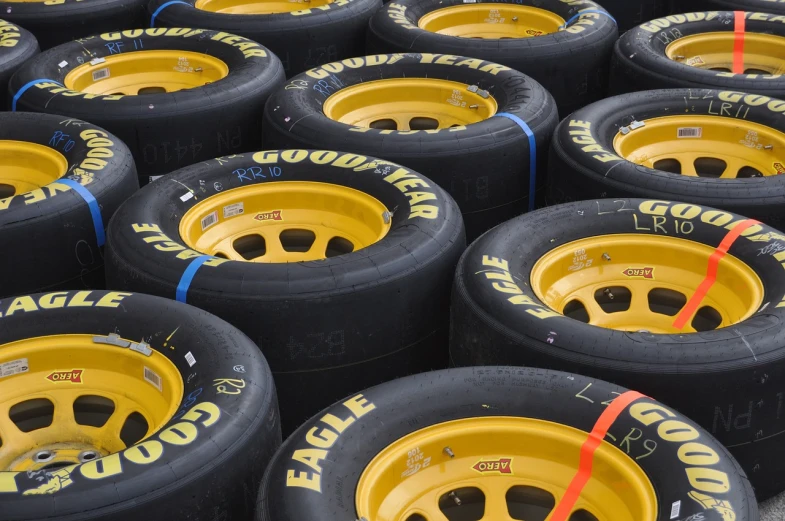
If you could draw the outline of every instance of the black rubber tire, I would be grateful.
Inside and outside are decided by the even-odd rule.
[[[187,292],[187,302],[220,316],[245,332],[260,346],[272,368],[279,394],[285,435],[322,408],[349,393],[403,375],[446,366],[449,295],[454,268],[466,244],[460,213],[451,198],[435,184],[413,172],[406,174],[423,179],[415,184],[435,196],[411,207],[408,195],[385,179],[408,170],[372,158],[332,152],[280,151],[227,158],[182,169],[164,181],[143,189],[125,203],[111,222],[108,234],[107,279],[109,286],[175,298],[182,274],[191,261],[179,234],[180,217],[196,202],[222,191],[274,180],[270,172],[280,168],[276,182],[311,181],[348,186],[375,197],[394,212],[389,233],[378,242],[360,250],[324,260],[279,264],[215,260],[216,265],[199,268]],[[136,223],[158,227],[171,241],[161,248],[146,242],[152,229],[133,230]],[[244,178],[238,172],[250,172],[253,166],[263,172]],[[198,196],[182,201],[186,186]],[[244,213],[253,214],[250,202]]]
[[[671,12],[675,13],[699,11],[720,10],[744,10],[754,12],[763,12],[781,15],[785,15],[785,3],[777,0],[671,0],[672,5]]]
[[[344,88],[379,79],[423,77],[444,79],[477,86],[488,91],[498,102],[498,112],[507,112],[527,122],[536,140],[537,186],[544,188],[543,174],[547,164],[547,149],[553,130],[558,122],[557,109],[552,97],[539,83],[520,73],[502,66],[454,56],[405,54],[357,58],[331,64],[296,77],[289,84],[298,88],[279,88],[272,96],[264,111],[263,142],[265,148],[318,148],[350,151],[399,163],[424,174],[441,186],[455,199],[462,211],[468,240],[472,240],[491,227],[524,211],[528,206],[530,179],[529,139],[518,125],[506,117],[495,117],[454,130],[404,132],[366,128],[361,132],[351,131],[355,127],[327,118],[321,106],[328,96]]]
[[[578,111],[560,123],[551,144],[548,179],[548,202],[555,203],[609,197],[639,197],[683,201],[723,209],[759,220],[777,229],[785,229],[785,176],[778,175],[774,165],[766,177],[731,179],[683,176],[638,165],[616,155],[613,144],[620,127],[629,125],[633,121],[632,114],[637,121],[683,113],[685,108],[690,115],[720,118],[720,109],[725,102],[725,112],[730,118],[740,109],[739,128],[744,128],[744,122],[756,122],[785,133],[785,102],[774,100],[755,107],[745,103],[747,98],[757,102],[760,96],[747,96],[740,93],[682,89],[638,92],[605,99]],[[605,152],[586,145],[594,143]],[[738,99],[737,103],[728,102]]]
[[[92,213],[85,200],[70,187],[55,181],[39,189],[0,200],[0,243],[5,254],[0,255],[0,298],[8,296],[54,289],[104,288],[103,247],[99,247]],[[63,155],[70,166],[66,178],[76,181],[86,188],[97,201],[104,228],[120,204],[138,190],[136,171],[129,150],[118,138],[89,123],[53,115],[0,112],[0,140],[26,141],[50,147]]]
[[[151,27],[196,27],[220,30],[243,36],[260,43],[275,53],[282,61],[286,75],[289,77],[330,62],[365,54],[365,38],[367,26],[371,17],[382,5],[381,0],[343,0],[318,8],[301,10],[295,15],[289,12],[265,15],[239,15],[216,13],[194,8],[196,0],[188,0],[172,4],[158,12]],[[152,15],[169,0],[151,0],[148,5],[148,14]]]
[[[618,37],[618,28],[611,17],[593,12],[584,14],[573,22],[567,30],[532,38],[496,40],[488,40],[447,36],[420,29],[417,25],[422,16],[437,9],[464,4],[463,0],[398,0],[387,4],[371,19],[368,35],[367,53],[419,52],[467,56],[505,65],[530,76],[543,85],[555,98],[560,114],[565,116],[577,109],[605,96],[608,84],[609,60],[613,45]],[[499,4],[508,4],[532,6],[551,11],[568,20],[584,9],[605,11],[601,6],[588,0],[574,6],[560,0],[480,0],[476,4],[487,4],[489,9],[498,9]]]
[[[20,25],[35,35],[42,51],[78,39],[101,33],[121,30],[131,27],[146,27],[144,0],[52,0],[22,3],[14,1],[0,1],[0,11],[4,19]]]
[[[296,521],[300,520],[345,521],[356,519],[355,492],[359,479],[367,465],[380,451],[409,434],[431,426],[460,419],[490,417],[531,418],[573,427],[589,435],[606,406],[627,390],[599,380],[554,371],[514,367],[472,367],[428,373],[395,380],[366,390],[342,403],[338,403],[311,419],[286,441],[268,467],[259,494],[256,521]],[[684,519],[759,521],[758,509],[748,481],[736,462],[714,438],[676,411],[662,406],[650,398],[642,397],[623,410],[611,424],[603,445],[638,465],[652,484],[657,497],[657,521],[668,521],[674,511]],[[719,461],[706,469],[718,476],[728,475],[729,490],[724,493],[708,493],[703,505],[691,496],[702,483],[690,484],[687,474],[687,464],[680,459],[682,443],[664,441],[670,427],[692,431],[691,437],[717,454]],[[430,453],[420,452],[443,472],[450,456],[437,449]],[[347,423],[339,434],[322,421],[326,413]],[[645,457],[644,443],[649,440],[656,445],[657,457]],[[407,453],[405,449],[394,468],[418,468],[406,464]],[[322,492],[305,487],[317,480]],[[659,422],[669,416],[674,423]],[[455,450],[454,458],[461,458],[461,451]],[[475,459],[466,463],[467,468],[476,463]],[[575,462],[579,459],[576,447]]]
[[[27,60],[39,52],[38,42],[30,32],[0,18],[0,111],[6,110],[8,93],[7,89],[9,81],[14,72]]]
[[[193,307],[157,297],[130,293],[95,291],[72,291],[31,295],[4,300],[0,307],[0,361],[8,362],[4,344],[41,336],[85,334],[107,337],[113,333],[130,342],[142,342],[174,363],[183,378],[184,392],[180,409],[163,427],[142,441],[144,452],[137,442],[123,451],[78,466],[18,473],[3,480],[1,493],[4,521],[56,520],[61,521],[164,521],[177,520],[202,521],[249,519],[253,512],[255,496],[266,465],[281,442],[275,390],[267,363],[254,344],[237,329],[214,316]],[[186,442],[176,445],[164,440],[163,431],[171,440],[172,430]],[[29,371],[37,371],[33,354],[26,363]],[[116,344],[95,342],[109,350],[119,350]],[[127,454],[131,451],[145,464],[132,461]],[[90,367],[83,373],[88,383]],[[82,471],[90,470],[90,480]],[[158,453],[151,444],[163,450]]]
[[[215,157],[251,151],[259,148],[261,128],[259,115],[271,92],[285,80],[281,61],[262,46],[243,38],[203,29],[159,28],[110,33],[59,46],[28,61],[11,79],[9,89],[12,96],[30,82],[37,82],[19,97],[16,110],[53,113],[83,119],[102,126],[122,139],[132,151],[139,173],[141,186],[147,184],[153,177],[166,174],[178,168]],[[123,52],[133,52],[136,48],[147,50],[182,50],[207,54],[223,60],[229,68],[228,76],[216,82],[196,88],[169,93],[123,96],[98,95],[88,98],[60,86],[69,72],[81,63]],[[93,67],[107,67],[99,62]],[[68,63],[62,68],[58,67],[61,62]]]
[[[623,0],[601,0],[601,4],[617,21],[619,33],[621,34],[634,27],[642,23],[659,17],[667,14],[669,5],[669,0],[639,0],[635,1]]]
[[[495,228],[473,243],[463,255],[457,269],[452,300],[450,349],[452,363],[459,366],[505,363],[566,370],[631,387],[679,410],[718,438],[738,460],[755,487],[760,500],[785,488],[785,449],[777,435],[785,429],[785,416],[780,412],[785,379],[785,348],[780,340],[785,332],[785,308],[777,306],[785,292],[785,271],[781,262],[772,254],[782,247],[784,235],[763,224],[750,227],[730,246],[729,253],[747,264],[762,280],[764,305],[751,317],[730,327],[697,333],[673,334],[630,333],[593,326],[551,311],[532,290],[529,283],[532,266],[546,252],[577,239],[608,234],[654,234],[651,213],[641,199],[605,199],[559,205],[527,214]],[[699,218],[710,208],[684,205],[690,213],[701,211],[688,221],[695,227],[688,239],[714,247],[718,246],[729,230]],[[507,261],[516,287],[502,281],[507,293],[493,287],[489,276],[506,271],[488,263]],[[674,215],[665,213],[664,229],[672,234]],[[673,207],[674,203],[655,201],[656,213]],[[507,298],[521,291],[520,305],[514,305]],[[730,216],[733,223],[745,218],[726,213],[717,223]],[[598,254],[587,251],[587,256],[602,264]]]
[[[720,90],[733,90],[785,99],[785,77],[738,74],[697,68],[672,60],[664,54],[668,44],[683,37],[701,33],[734,31],[734,13],[729,10],[671,15],[643,24],[625,33],[615,44],[611,67],[610,94],[616,94],[644,90],[674,88],[704,88]],[[771,14],[746,12],[745,31],[785,36],[785,25]]]

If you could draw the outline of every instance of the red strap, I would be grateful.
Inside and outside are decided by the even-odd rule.
[[[687,322],[696,312],[699,306],[715,282],[717,274],[719,262],[727,253],[731,246],[743,231],[754,225],[759,224],[759,221],[748,219],[738,223],[734,228],[730,230],[709,258],[707,269],[707,274],[690,299],[678,315],[673,324],[676,329],[680,330],[685,326]]]
[[[579,470],[573,478],[564,495],[552,513],[549,521],[566,521],[572,512],[573,508],[586,484],[591,477],[594,453],[601,444],[608,430],[622,412],[634,401],[645,396],[635,391],[627,391],[614,399],[601,414],[588,437],[581,447],[580,454]]]
[[[734,40],[733,63],[733,67],[732,72],[736,74],[743,74],[745,69],[744,64],[744,50],[745,28],[745,12],[741,11],[735,11],[735,25],[734,30],[735,36]]]

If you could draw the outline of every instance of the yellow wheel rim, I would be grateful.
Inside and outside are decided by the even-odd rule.
[[[565,20],[555,13],[534,7],[503,4],[477,4],[448,7],[435,10],[420,18],[418,25],[421,29],[441,34],[460,37],[484,39],[506,39],[534,37],[557,32],[565,24]]]
[[[195,7],[202,10],[213,12],[228,14],[267,14],[284,13],[307,9],[316,9],[331,4],[335,0],[197,0]]]
[[[182,217],[179,230],[181,237],[189,247],[197,251],[232,260],[274,263],[310,261],[328,258],[352,252],[368,246],[382,239],[390,229],[391,216],[385,206],[372,196],[348,187],[318,182],[294,181],[290,182],[274,182],[226,191],[198,203]]]
[[[748,121],[741,121],[728,117],[694,116],[668,116],[646,120],[622,129],[614,138],[614,148],[619,155],[632,162],[651,168],[684,175],[725,179],[759,177],[785,173],[785,134],[769,127]]]
[[[729,254],[725,255],[719,263],[716,280],[685,327],[679,330],[673,326],[676,317],[696,291],[706,276],[709,259],[715,248],[689,240],[671,237],[633,234],[617,234],[592,237],[571,242],[551,250],[536,262],[531,273],[531,286],[536,295],[552,309],[567,316],[596,326],[625,331],[643,331],[660,334],[711,330],[735,324],[751,316],[759,307],[763,298],[763,286],[757,274],[746,264]],[[690,233],[693,226],[685,220],[680,231]]]
[[[466,125],[479,122],[493,116],[497,110],[497,103],[489,93],[474,86],[446,80],[419,78],[401,78],[367,82],[340,90],[328,97],[323,106],[324,115],[332,119],[350,125],[393,131],[435,130]]]
[[[667,46],[665,51],[668,58],[683,64],[703,69],[732,73],[735,37],[732,31],[697,34],[680,38],[674,41]],[[744,33],[744,74],[778,75],[785,73],[785,37],[760,33]]]
[[[68,161],[60,152],[49,147],[34,143],[9,140],[0,140],[0,199],[28,192],[34,189],[42,187],[62,177],[67,173]]]
[[[581,446],[586,441],[587,433],[571,427],[546,421],[524,418],[490,417],[457,420],[439,424],[409,434],[384,449],[369,463],[359,480],[356,493],[357,518],[378,521],[428,521],[446,519],[467,519],[487,521],[511,521],[515,519],[545,519],[561,499],[578,469]],[[657,515],[656,496],[652,485],[638,465],[620,450],[603,441],[594,454],[592,474],[574,507],[570,519],[588,519],[654,521]],[[594,516],[581,516],[580,511]]]
[[[69,89],[93,94],[132,95],[154,94],[194,88],[215,82],[227,76],[229,71],[228,66],[220,59],[204,54],[186,51],[166,50],[152,50],[130,52],[109,56],[101,60],[95,60],[76,67],[65,76],[64,85]]]
[[[179,372],[168,358],[153,349],[149,357],[138,351],[106,343],[107,337],[87,335],[55,335],[18,341],[0,346],[0,364],[9,364],[23,372],[0,379],[0,471],[26,471],[55,468],[85,462],[118,452],[156,432],[174,415],[183,396],[183,383]],[[137,345],[137,341],[116,338],[118,342]]]

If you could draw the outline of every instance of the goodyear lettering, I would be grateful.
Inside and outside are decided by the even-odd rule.
[[[431,186],[418,176],[405,168],[398,168],[395,172],[385,177],[385,181],[392,184],[408,197],[411,207],[410,219],[418,217],[429,219],[437,219],[439,212],[439,206],[427,204],[422,204],[423,201],[436,200],[437,198],[435,194],[429,191],[423,191],[417,190],[418,187],[427,189]]]
[[[601,146],[592,135],[591,130],[592,123],[579,120],[571,120],[569,124],[569,134],[573,142],[579,145],[584,152],[592,154],[593,158],[604,163],[612,161],[621,161],[622,158]]]
[[[493,269],[484,270],[478,273],[487,279],[495,281],[491,285],[493,289],[499,292],[510,296],[506,298],[511,304],[523,306],[526,313],[541,319],[561,316],[560,314],[551,310],[536,302],[530,297],[524,294],[520,288],[515,282],[509,270],[509,264],[507,260],[486,255],[483,255],[482,265]]]
[[[92,297],[93,291],[83,290],[69,295],[66,291],[49,293],[39,296],[37,301],[31,296],[20,296],[5,300],[8,304],[4,309],[0,305],[0,318],[13,315],[19,312],[33,312],[41,310],[80,307],[94,307],[115,308],[119,307],[121,301],[133,293],[119,292],[115,291],[107,293],[100,298]]]
[[[681,463],[685,464],[684,471],[693,490],[688,493],[690,497],[701,503],[706,502],[706,508],[715,508],[714,504],[719,506],[718,510],[730,511],[734,516],[723,519],[735,519],[732,506],[726,501],[719,500],[707,494],[726,494],[730,489],[730,481],[726,472],[710,467],[719,462],[719,455],[710,447],[695,440],[700,439],[700,433],[692,426],[678,419],[676,414],[665,407],[658,404],[639,402],[629,407],[629,414],[636,420],[646,426],[657,425],[657,433],[662,440],[680,445],[676,453]]]
[[[122,95],[111,95],[95,94],[84,92],[74,91],[53,82],[44,81],[34,85],[37,89],[46,90],[53,94],[61,94],[70,97],[81,97],[85,99],[100,99],[104,101],[115,101],[125,97]]]
[[[19,43],[19,39],[21,36],[20,29],[16,26],[6,21],[0,20],[0,47],[5,47],[9,48],[14,47]]]
[[[749,94],[733,91],[723,91],[718,93],[718,100],[731,104],[725,110],[732,108],[734,104],[740,103],[752,107],[759,107],[764,106],[769,110],[778,114],[785,114],[785,101],[771,98],[763,95]]]
[[[397,24],[408,30],[417,29],[416,25],[409,21],[405,14],[407,7],[393,2],[387,5],[388,13],[388,17],[394,21]]]
[[[263,49],[261,45],[247,38],[222,32],[219,32],[210,39],[228,44],[241,50],[245,58],[258,57],[267,57],[267,52]]]
[[[301,16],[311,14],[314,10],[323,11],[327,11],[336,6],[343,6],[348,4],[353,0],[335,0],[334,2],[314,8],[295,11],[290,12],[291,15],[296,16]]]
[[[290,458],[294,465],[290,464],[291,468],[287,469],[286,486],[305,488],[321,493],[321,484],[322,462],[328,458],[329,450],[335,443],[342,433],[359,419],[377,407],[366,399],[361,393],[345,401],[342,405],[348,409],[348,413],[341,418],[331,413],[326,414],[319,420],[320,424],[311,428],[305,436],[305,440],[312,448],[298,449],[293,452]]]
[[[354,68],[383,64],[391,64],[396,62],[403,58],[404,54],[391,54],[389,55],[379,55],[348,59],[338,62],[327,64],[319,68],[312,69],[306,72],[307,76],[317,79],[322,79],[326,78],[331,74],[339,73],[347,67]],[[475,59],[463,59],[459,61],[457,56],[436,54],[422,53],[420,56],[420,63],[435,63],[460,67],[467,67],[475,69],[495,75],[501,72],[511,70],[510,68],[502,65],[489,62],[480,61]]]
[[[667,28],[674,24],[681,24],[687,22],[694,22],[706,20],[714,20],[718,15],[718,11],[711,11],[709,12],[704,12],[692,13],[681,15],[674,15],[663,18],[653,20],[647,23],[640,25],[639,27],[644,30],[651,33],[655,33]]]
[[[111,42],[119,40],[124,37],[133,39],[143,36],[157,36],[182,37],[187,38],[204,33],[204,29],[178,28],[150,28],[146,29],[141,29],[127,30],[120,32],[103,33],[99,36],[102,40]]]
[[[201,256],[203,254],[190,249],[173,240],[162,232],[159,226],[155,224],[136,223],[131,225],[134,232],[141,234],[151,233],[155,235],[149,235],[143,238],[144,243],[153,244],[155,249],[165,252],[177,252],[176,258],[186,260]],[[229,260],[215,257],[202,264],[205,266],[215,267]]]

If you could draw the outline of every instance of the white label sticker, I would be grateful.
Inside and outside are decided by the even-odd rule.
[[[685,127],[683,128],[678,128],[678,138],[702,138],[702,127]]]
[[[226,218],[232,217],[238,215],[244,214],[244,202],[239,202],[223,207],[223,217]]]
[[[180,197],[181,201],[185,202],[189,200],[194,197],[194,194],[192,192],[188,192],[186,193]]]
[[[63,68],[67,66],[68,64],[68,62],[64,60],[65,61],[60,62],[58,65],[59,68]]]
[[[679,500],[672,503],[671,511],[670,515],[670,519],[676,519],[679,515],[680,513],[681,501]]]
[[[203,232],[205,230],[218,222],[218,218],[217,211],[214,211],[201,219],[201,228]]]
[[[159,392],[162,392],[162,381],[160,376],[151,369],[145,366],[144,369],[144,379],[159,390]]]
[[[28,358],[23,358],[0,364],[0,378],[2,378],[28,372],[29,371]]]
[[[104,79],[109,77],[110,73],[108,68],[104,68],[92,72],[92,75],[93,81],[96,81]]]
[[[194,357],[190,351],[185,355],[185,360],[189,363],[189,367],[193,367],[196,363],[195,357]]]

